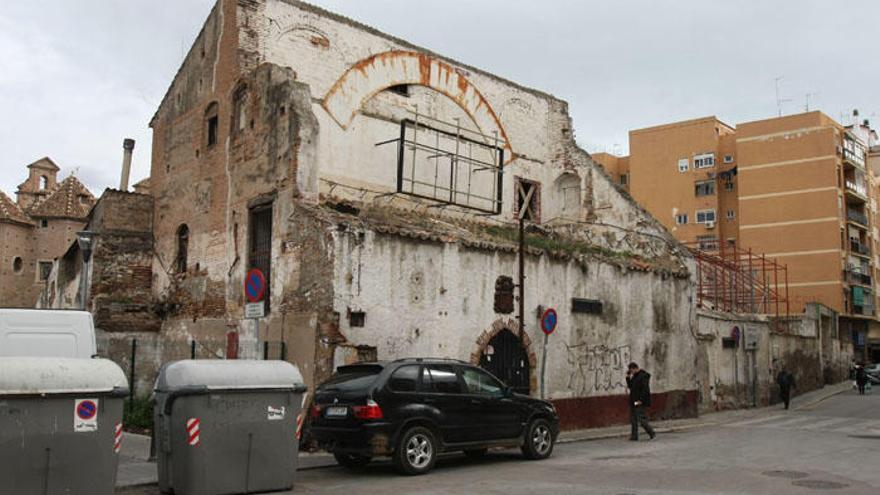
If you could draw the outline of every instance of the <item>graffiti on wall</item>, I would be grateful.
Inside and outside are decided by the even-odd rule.
[[[568,388],[577,393],[586,394],[593,392],[607,392],[626,389],[626,368],[631,359],[631,350],[629,345],[610,347],[603,345],[597,345],[591,346],[584,343],[575,345],[566,345],[567,351],[567,360],[571,371],[568,382]]]

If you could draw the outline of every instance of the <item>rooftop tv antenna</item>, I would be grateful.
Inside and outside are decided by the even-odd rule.
[[[774,79],[775,83],[775,89],[777,110],[778,116],[781,117],[782,115],[782,104],[786,102],[790,101],[790,99],[781,98],[780,93],[780,83],[784,78],[784,76],[779,76]]]
[[[821,93],[815,92],[813,93],[806,93],[805,96],[805,111],[809,113],[810,109],[811,98],[815,96],[817,96]]]

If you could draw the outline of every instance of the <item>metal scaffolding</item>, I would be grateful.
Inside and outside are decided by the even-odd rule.
[[[713,246],[714,250],[705,250],[697,243],[687,245],[697,262],[697,302],[699,307],[735,313],[747,313],[771,315],[777,317],[790,315],[787,265],[780,264],[774,259],[755,253],[751,250],[740,250],[735,247]]]

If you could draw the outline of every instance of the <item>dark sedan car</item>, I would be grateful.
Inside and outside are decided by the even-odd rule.
[[[548,402],[517,394],[483,369],[460,361],[432,359],[406,359],[385,363],[365,363],[339,367],[335,375],[317,388],[310,421],[310,433],[322,448],[332,453],[340,464],[347,467],[363,466],[376,456],[391,456],[398,469],[405,474],[423,474],[432,469],[440,452],[463,451],[469,456],[481,456],[491,447],[520,447],[527,459],[543,459],[551,456],[558,431],[559,420],[554,407]]]

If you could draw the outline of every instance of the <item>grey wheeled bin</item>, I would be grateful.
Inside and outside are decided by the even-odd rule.
[[[161,368],[156,384],[155,418],[159,483],[160,492],[181,495],[209,495],[238,494],[289,489],[293,486],[298,452],[297,425],[306,386],[297,367],[284,361],[216,360],[186,360],[168,363]]]
[[[114,493],[119,449],[121,444],[123,404],[129,387],[123,371],[112,360],[39,357],[0,357],[0,494],[22,494],[107,495]]]

